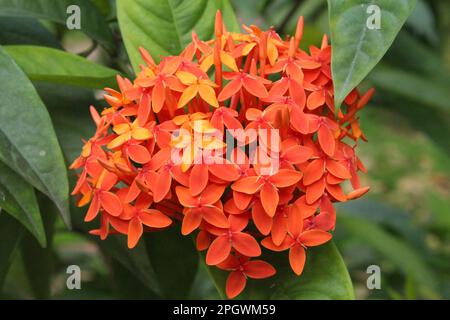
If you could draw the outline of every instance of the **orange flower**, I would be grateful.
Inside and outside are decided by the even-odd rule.
[[[125,204],[120,218],[124,220],[129,220],[128,227],[128,247],[131,248],[135,247],[143,232],[143,225],[154,228],[163,228],[168,226],[172,223],[171,219],[157,210],[152,209],[148,209],[152,203],[151,197],[141,196],[143,197],[138,198],[134,206],[129,204]]]
[[[279,201],[279,197],[278,188],[287,187],[294,185],[301,179],[302,173],[295,170],[282,169],[273,175],[264,175],[258,174],[259,170],[255,168],[257,171],[255,176],[244,177],[237,181],[232,186],[233,190],[247,194],[252,194],[259,193],[262,205],[265,211],[269,216],[273,217],[274,214]]]
[[[232,248],[239,253],[247,257],[256,257],[261,254],[261,250],[257,241],[249,234],[241,231],[248,225],[248,220],[231,215],[228,217],[229,227],[225,229],[212,228],[208,229],[210,233],[216,236],[216,237],[209,247],[206,257],[206,263],[209,265],[216,265],[222,262],[230,255]]]
[[[231,271],[227,279],[226,286],[226,293],[228,298],[232,299],[241,293],[246,286],[247,278],[262,279],[275,275],[276,271],[274,267],[265,261],[259,260],[251,260],[247,257],[239,255],[230,255],[227,259],[218,265],[217,267],[224,270]]]
[[[268,92],[264,85],[267,84],[271,84],[268,80],[242,72],[236,72],[224,74],[224,78],[231,81],[223,88],[218,97],[218,101],[223,101],[228,99],[240,91],[243,86],[246,91],[255,96],[260,98],[264,98],[268,96]]]
[[[306,253],[305,248],[320,245],[330,240],[332,235],[324,230],[318,229],[303,230],[303,219],[301,214],[293,213],[289,215],[287,227],[288,229],[288,236],[282,244],[278,246],[274,244],[270,237],[265,238],[262,242],[262,245],[271,250],[276,251],[281,251],[289,249],[289,260],[292,270],[298,275],[302,274],[306,259]]]
[[[126,122],[118,124],[113,127],[113,130],[118,136],[108,144],[108,148],[112,149],[116,148],[120,146],[127,141],[131,139],[142,140],[146,140],[152,137],[152,133],[147,128],[143,128],[139,126],[138,120],[133,121],[135,122],[131,123]]]
[[[209,79],[210,78],[204,79],[198,78],[194,75],[188,72],[183,71],[179,71],[175,74],[181,81],[184,84],[188,86],[183,92],[178,102],[177,108],[182,108],[198,94],[206,102],[215,108],[219,107],[219,105],[213,88],[218,86]]]
[[[176,187],[176,192],[179,202],[185,207],[184,216],[182,224],[182,234],[185,235],[189,234],[200,226],[203,219],[215,226],[221,228],[225,228],[229,227],[229,222],[222,210],[217,203],[220,199],[224,191],[225,187],[220,185],[210,184],[200,196],[192,196],[190,190],[187,188],[179,186]]]
[[[89,191],[89,196],[92,196],[92,201],[90,205],[87,213],[85,217],[86,222],[93,220],[97,215],[101,208],[110,214],[114,216],[119,216],[122,211],[122,204],[120,200],[114,193],[110,192],[110,189],[116,184],[117,180],[117,176],[105,170],[104,170],[98,179],[93,189]]]
[[[92,137],[86,140],[79,156],[72,163],[70,168],[78,171],[78,180],[71,194],[79,196],[77,206],[89,205],[85,221],[97,221],[98,227],[89,233],[105,240],[109,234],[127,235],[129,248],[135,247],[146,231],[156,231],[181,223],[182,235],[196,233],[197,250],[206,251],[206,264],[229,272],[225,290],[229,298],[234,298],[244,290],[248,278],[261,279],[275,275],[275,268],[266,261],[250,259],[271,251],[289,250],[289,262],[294,272],[300,276],[306,262],[306,249],[329,241],[336,226],[336,203],[359,198],[369,191],[369,187],[360,186],[359,174],[367,172],[356,152],[359,142],[367,140],[358,121],[360,112],[374,94],[373,88],[362,94],[355,88],[344,100],[342,109],[334,115],[334,91],[331,72],[331,48],[325,35],[319,47],[311,46],[308,52],[299,48],[303,33],[303,17],[299,18],[294,36],[283,39],[272,29],[264,31],[255,26],[244,26],[245,34],[227,32],[218,11],[214,29],[214,40],[202,41],[193,31],[192,42],[178,55],[162,57],[157,64],[145,49],[139,48],[144,62],[134,81],[117,75],[118,90],[106,88],[104,98],[109,106],[99,114],[92,105],[89,110],[96,127]],[[353,189],[345,192],[342,186],[347,180]]]

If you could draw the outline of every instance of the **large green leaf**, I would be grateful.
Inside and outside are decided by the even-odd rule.
[[[71,53],[55,49],[37,46],[31,46],[21,45],[19,46],[4,46],[5,51],[11,56],[27,75],[30,80],[53,82],[61,84],[75,85],[84,87],[101,88],[114,86],[114,76],[120,72],[103,66]]]
[[[36,196],[33,187],[24,180],[17,174],[1,162],[0,163],[0,208],[4,209],[26,227],[36,238],[42,247],[46,245],[46,238]]]
[[[117,0],[117,9],[119,24],[127,51],[135,71],[139,70],[138,65],[143,62],[138,51],[138,47],[145,47],[156,60],[161,56],[179,54],[186,45],[190,42],[192,29],[196,32],[201,39],[209,39],[213,36],[215,11],[222,8],[225,25],[231,30],[238,28],[237,22],[228,0],[202,0],[194,1],[172,0]]]
[[[79,6],[81,15],[81,30],[89,36],[101,44],[110,51],[114,51],[113,37],[108,25],[104,18],[96,6],[92,4],[89,0],[79,0],[75,1],[71,0],[0,0],[0,16],[31,17],[53,21],[65,25],[67,20],[71,16],[67,12],[67,8],[74,4]]]
[[[26,180],[53,200],[61,213],[66,224],[70,226],[70,218],[68,204],[68,184],[66,166],[48,113],[32,84],[27,78],[23,72],[4,50],[0,47],[0,77],[2,84],[0,88],[0,95],[2,99],[0,106],[0,160],[18,173]]]
[[[15,250],[19,244],[21,239],[23,235],[24,228],[14,219],[10,216],[4,213],[0,213],[0,292],[2,288],[5,278],[13,259],[13,254]]]
[[[50,47],[60,48],[61,47],[57,40],[48,29],[43,26],[38,20],[33,18],[1,17],[0,22],[0,44],[16,44],[39,45]]]
[[[93,105],[97,106],[98,101],[95,100],[92,90],[84,88],[51,83],[37,82],[33,82],[38,93],[49,111],[62,150],[66,160],[70,163],[79,156],[83,145],[82,139],[89,139],[95,130],[95,125],[89,113],[89,106]],[[70,172],[70,176],[75,176],[74,172]]]
[[[337,109],[349,92],[358,85],[379,61],[390,46],[406,20],[414,8],[416,0],[328,0],[331,41],[333,47],[332,62],[332,71],[335,95],[335,105]],[[374,12],[367,13],[368,5],[376,5],[380,10],[380,29],[369,27],[371,20],[367,21]]]
[[[245,290],[239,297],[245,299],[354,299],[354,294],[351,280],[343,260],[336,247],[332,242],[321,246],[308,249],[305,269],[300,277],[296,276],[290,268],[286,252],[282,253],[272,253],[268,256],[263,258],[274,266],[278,273],[273,277],[263,280],[249,280]],[[225,297],[224,289],[226,281],[227,273],[215,268],[209,268],[212,278],[222,297]]]

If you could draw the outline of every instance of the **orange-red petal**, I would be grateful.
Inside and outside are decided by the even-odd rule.
[[[229,274],[229,275],[226,282],[226,292],[228,299],[232,299],[239,295],[244,289],[246,285],[246,278],[244,274],[242,272],[238,271],[234,271]]]
[[[231,251],[231,244],[227,236],[219,236],[210,245],[206,255],[206,263],[209,265],[216,265],[224,261],[229,255]]]

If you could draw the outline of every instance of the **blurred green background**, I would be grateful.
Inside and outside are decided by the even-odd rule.
[[[377,89],[374,98],[361,114],[361,127],[368,139],[368,143],[361,143],[358,152],[369,173],[362,177],[362,185],[371,185],[371,192],[363,199],[339,205],[335,241],[349,269],[357,299],[450,299],[450,40],[450,2],[442,0],[419,0],[417,6],[384,58],[361,85],[362,91],[373,86]],[[86,233],[88,226],[81,224],[75,226],[75,232],[68,232],[61,221],[57,220],[53,228],[53,248],[41,249],[28,233],[29,241],[21,241],[21,248],[14,253],[12,266],[7,274],[1,298],[151,298],[153,294],[136,279],[147,276],[141,266],[147,262],[136,261],[138,255],[127,253],[120,244],[108,239],[106,246],[99,247],[98,242]],[[306,50],[310,44],[319,44],[323,33],[329,33],[326,0],[233,0],[232,4],[241,23],[258,25],[266,28],[272,26],[282,35],[293,33],[298,16],[305,16],[305,31],[301,46]],[[80,115],[80,105],[87,106],[92,103],[100,106],[98,91],[34,82],[41,97],[50,110],[59,139],[73,142],[63,151],[74,158],[80,150],[79,136],[89,137],[93,131],[88,115]],[[63,48],[120,70],[126,74],[131,72],[118,29],[114,1],[94,1],[114,29],[118,48],[112,57],[83,34],[46,21],[34,21],[37,25],[50,31],[45,39],[39,39],[39,44]],[[21,37],[13,29],[25,22],[26,18],[1,18],[0,23],[0,44],[35,44],[36,39],[23,27]],[[204,275],[205,271],[200,268],[188,298],[218,298],[213,285]],[[82,269],[82,290],[65,290],[66,267],[70,264],[78,264]],[[369,265],[380,265],[382,277],[381,290],[368,290],[366,284],[368,275],[366,270]],[[42,211],[45,220],[56,219],[49,209]],[[109,257],[113,253],[128,264],[128,268]],[[11,227],[4,223],[0,228],[0,242],[2,238],[1,229]]]

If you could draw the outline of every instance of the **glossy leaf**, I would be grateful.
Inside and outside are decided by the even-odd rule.
[[[0,88],[0,94],[2,98],[0,105],[0,159],[35,187],[50,197],[58,207],[66,224],[70,226],[70,219],[68,205],[68,186],[66,166],[47,110],[32,85],[23,72],[4,50],[0,47],[0,79],[6,79]]]
[[[399,0],[395,1],[385,0],[328,0],[329,22],[333,49],[332,60],[332,71],[335,94],[335,105],[337,109],[349,92],[360,83],[385,54],[403,25],[415,6],[415,0]],[[377,11],[369,9],[370,5],[374,5],[379,9],[380,19],[379,29],[375,25],[376,21],[372,20]]]
[[[95,125],[89,113],[89,105],[98,105],[91,90],[85,88],[54,84],[52,83],[34,82],[35,87],[39,95],[49,111],[54,127],[64,155],[69,164],[80,155],[80,151],[83,145],[82,139],[88,138],[95,129]]]
[[[75,3],[72,0],[0,0],[0,16],[19,17],[30,17],[48,20],[61,24],[66,25],[67,19],[75,12],[71,11],[67,12],[69,7]],[[114,47],[112,34],[107,23],[98,9],[88,0],[77,0],[76,4],[80,9],[80,16],[81,30],[93,39],[97,41],[110,51],[113,51]]]
[[[4,46],[5,51],[10,55],[26,74],[30,80],[42,81],[102,89],[106,87],[114,86],[115,77],[119,72],[88,60],[85,58],[64,51],[38,46],[28,46]]]
[[[0,161],[0,207],[4,209],[26,227],[36,238],[41,246],[46,246],[46,239],[42,220],[36,196],[33,187],[24,180],[21,176],[17,174]]]
[[[138,48],[143,47],[148,50],[155,60],[159,60],[160,56],[164,56],[180,53],[185,46],[191,41],[191,31],[195,31],[201,39],[208,40],[213,36],[214,28],[214,17],[217,10],[222,8],[224,22],[231,31],[239,27],[228,0],[207,0],[191,1],[169,0],[117,0],[117,6],[118,18],[121,31],[128,54],[135,71],[139,70],[138,66],[142,62]]]
[[[277,269],[277,274],[270,278],[262,280],[248,280],[246,288],[238,297],[244,299],[354,299],[354,294],[351,280],[343,260],[339,252],[333,243],[329,243],[321,246],[308,249],[306,262],[304,270],[300,277],[296,276],[290,268],[287,254],[273,253],[270,256],[261,258],[272,264]],[[226,297],[224,292],[227,273],[216,268],[210,268],[210,273],[222,297]]]

